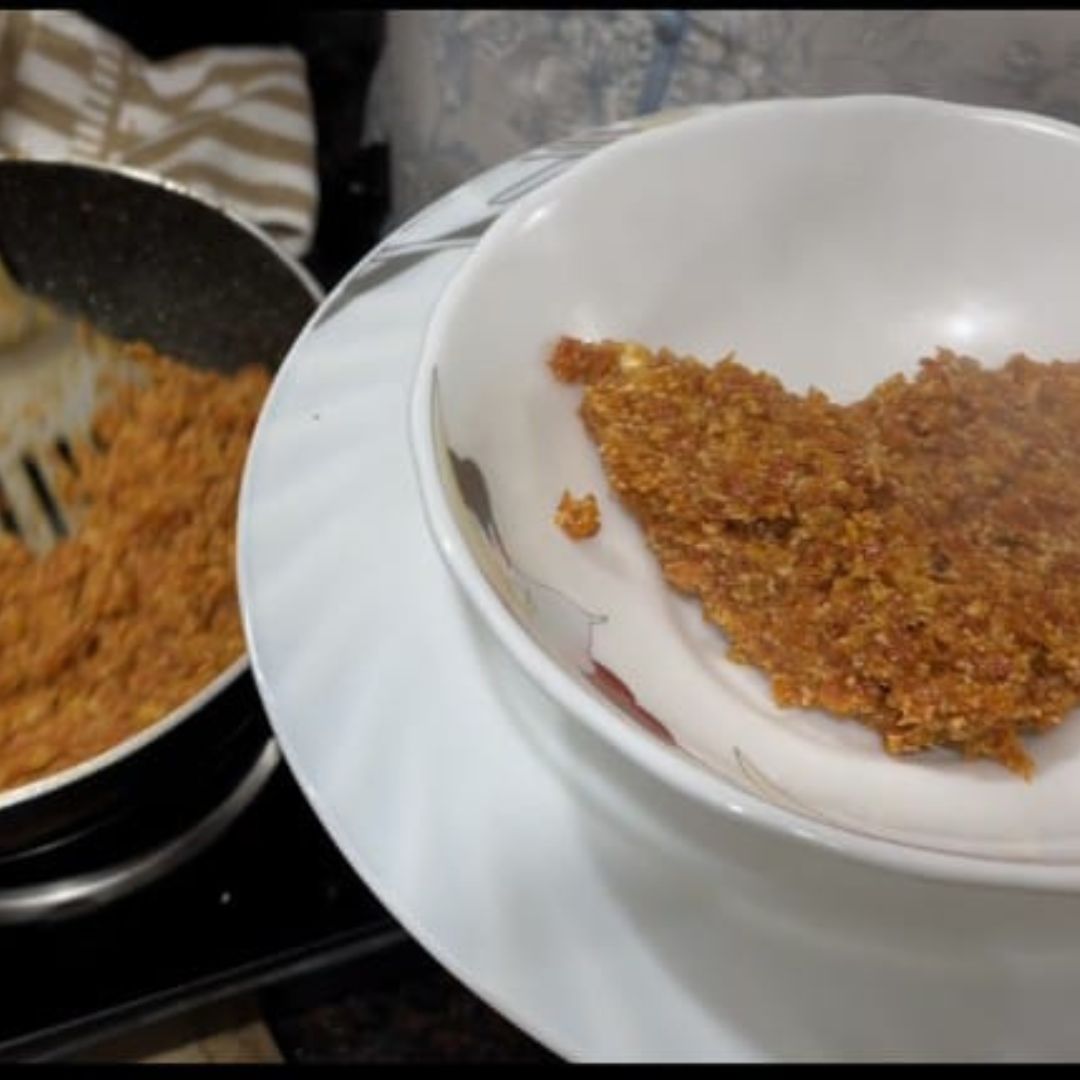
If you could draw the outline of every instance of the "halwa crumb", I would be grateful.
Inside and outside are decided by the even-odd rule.
[[[581,498],[574,498],[567,489],[563,494],[557,508],[554,520],[567,536],[576,541],[589,538],[597,534],[601,526],[600,510],[595,495],[590,492]]]

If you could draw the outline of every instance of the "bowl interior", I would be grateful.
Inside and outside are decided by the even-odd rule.
[[[1059,883],[1080,884],[1080,722],[1029,741],[1038,772],[1030,785],[991,763],[965,763],[945,751],[903,760],[885,756],[875,735],[854,722],[774,706],[764,677],[728,662],[721,634],[664,584],[637,527],[614,500],[576,412],[580,391],[556,384],[544,363],[558,335],[629,338],[714,360],[730,350],[798,390],[815,385],[841,401],[860,397],[888,374],[915,371],[919,358],[947,345],[996,366],[1018,349],[1040,359],[1080,357],[1080,133],[1070,126],[1031,116],[913,99],[877,97],[763,102],[718,109],[610,146],[516,206],[493,227],[442,299],[428,333],[414,404],[414,440],[429,519],[453,570],[518,658],[551,693],[641,762],[701,798],[771,824],[898,862],[919,851],[988,861],[1020,881],[1032,866],[1049,867]],[[551,522],[563,489],[597,493],[605,523],[596,540],[571,544]]]

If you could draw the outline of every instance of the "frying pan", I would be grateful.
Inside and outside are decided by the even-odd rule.
[[[145,340],[166,354],[198,366],[228,372],[256,360],[275,370],[322,297],[317,282],[258,229],[190,192],[136,171],[86,164],[0,161],[0,254],[18,285],[122,340]],[[258,709],[245,656],[241,656],[174,711],[98,756],[46,778],[0,793],[0,922],[69,914],[120,895],[168,870],[178,831],[189,825],[204,844],[224,825],[239,799],[250,797],[277,765],[276,749]]]

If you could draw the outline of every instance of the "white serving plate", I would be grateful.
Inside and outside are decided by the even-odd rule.
[[[282,369],[257,431],[242,494],[239,536],[240,586],[253,670],[289,767],[344,856],[398,920],[453,974],[551,1049],[577,1061],[1074,1060],[1080,1051],[1071,1005],[1080,991],[1075,897],[928,883],[868,867],[724,820],[636,769],[535,689],[467,606],[426,534],[407,441],[406,406],[426,320],[476,238],[438,240],[490,216],[492,198],[512,185],[526,187],[560,161],[558,149],[507,164],[460,188],[392,237],[341,284],[306,331]]]

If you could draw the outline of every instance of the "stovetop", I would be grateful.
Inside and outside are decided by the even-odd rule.
[[[110,902],[102,911],[53,922],[0,927],[0,952],[8,985],[0,1015],[0,1061],[61,1057],[103,1037],[246,992],[267,992],[291,1003],[306,1000],[302,987],[332,985],[354,986],[348,972],[416,963],[418,950],[361,882],[331,843],[283,762],[260,794],[208,849],[135,894]],[[358,144],[353,115],[362,102],[381,40],[381,18],[353,20],[338,36],[322,26],[343,22],[327,14],[305,30],[322,34],[309,57],[320,128],[320,185],[323,197],[317,239],[305,263],[327,288],[374,243],[388,208],[386,147]],[[185,18],[174,27],[221,44],[221,13],[204,20]],[[236,21],[239,34],[252,31],[249,11]],[[254,706],[269,736],[269,726],[255,695]],[[161,50],[177,51],[177,41],[162,40]],[[109,26],[109,12],[91,15]]]
[[[217,1000],[286,983],[407,947],[410,941],[353,872],[325,834],[283,762],[257,798],[212,846],[154,884],[97,911],[63,921],[0,927],[0,947],[8,990],[0,1017],[0,1061],[64,1056],[86,1043],[124,1029]]]
[[[551,1057],[444,972],[402,930],[338,854],[283,762],[260,794],[210,847],[161,879],[97,912],[49,923],[0,926],[0,949],[7,989],[0,1015],[0,1062],[70,1058],[98,1041],[219,1001],[255,994],[289,1061],[405,1061],[547,1060]],[[320,216],[315,242],[304,263],[328,290],[378,239],[389,208],[388,147],[359,139],[368,83],[383,41],[382,12],[310,13],[289,42],[306,54],[319,127]],[[242,42],[279,40],[273,12],[254,21],[248,8],[231,21],[218,11],[201,20],[191,12],[174,21],[156,14],[139,29],[119,11],[98,8],[91,17],[121,33],[150,56],[205,44],[226,44],[231,32]],[[270,729],[256,697],[257,720]]]

